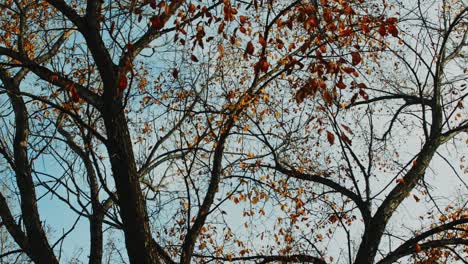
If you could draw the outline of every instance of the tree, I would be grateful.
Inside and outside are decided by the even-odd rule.
[[[17,216],[0,193],[0,215],[2,222],[21,250],[35,263],[59,263],[65,250],[60,246],[72,232],[82,232],[75,224],[86,219],[89,225],[89,263],[102,263],[105,252],[130,263],[182,263],[213,261],[306,262],[391,263],[409,255],[419,262],[460,259],[466,254],[467,212],[462,195],[435,219],[432,210],[428,210],[422,230],[410,238],[402,231],[393,233],[389,223],[408,196],[419,190],[439,210],[439,202],[432,195],[427,171],[441,147],[449,142],[459,143],[468,128],[463,109],[465,68],[467,7],[460,3],[433,2],[411,6],[377,1],[278,1],[105,1],[21,0],[1,3],[0,66],[3,124],[0,150],[20,198],[21,213]],[[45,197],[63,202],[76,217],[69,230],[56,237],[44,231],[42,207],[48,206]],[[326,247],[336,233],[347,241],[337,253]],[[124,240],[125,250],[105,236],[108,229],[119,231]],[[409,138],[421,140],[421,145],[410,148],[401,141]],[[453,167],[453,159],[440,155]]]

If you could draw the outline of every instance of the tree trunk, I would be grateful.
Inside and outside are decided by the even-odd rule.
[[[160,263],[158,255],[154,248],[145,203],[140,185],[132,147],[132,144],[125,116],[120,107],[110,107],[111,109],[107,106],[104,112],[104,119],[108,138],[107,149],[109,156],[117,191],[118,203],[124,228],[126,246],[131,263],[140,264]]]

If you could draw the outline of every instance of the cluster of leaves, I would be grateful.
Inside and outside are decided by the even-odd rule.
[[[90,263],[101,263],[106,230],[115,229],[125,240],[125,249],[110,254],[119,255],[133,263],[188,263],[192,261],[335,262],[373,263],[380,258],[382,263],[391,263],[407,255],[421,262],[458,259],[466,249],[466,206],[459,205],[450,213],[426,219],[430,224],[423,227],[421,233],[394,243],[404,232],[392,232],[390,219],[408,196],[420,205],[434,203],[427,171],[440,146],[467,131],[464,104],[467,94],[459,84],[466,72],[459,74],[467,35],[463,30],[468,12],[462,5],[443,6],[440,17],[446,20],[438,30],[428,24],[420,2],[413,10],[398,2],[353,0],[153,1],[116,1],[8,0],[0,5],[0,45],[1,109],[5,109],[0,150],[22,202],[21,213],[14,216],[0,198],[0,216],[23,253],[37,263],[58,263],[60,254],[53,246],[67,239],[69,233],[82,231],[74,225],[64,237],[46,234],[41,226],[43,197],[52,197],[67,206],[79,220],[90,222]],[[395,10],[396,6],[406,13],[422,32],[414,33]],[[409,147],[408,138],[420,139],[421,146]],[[23,226],[15,221],[16,217],[33,220]],[[37,247],[22,242],[22,237],[36,241]],[[386,237],[393,243],[383,250]]]

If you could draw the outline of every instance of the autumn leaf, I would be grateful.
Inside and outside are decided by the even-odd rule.
[[[348,86],[343,82],[343,76],[340,76],[340,78],[336,85],[336,87],[338,87],[340,89],[344,89]]]
[[[265,73],[267,72],[269,67],[269,63],[267,62],[266,58],[262,58],[261,60],[254,65],[254,68],[256,73],[260,71]]]
[[[415,252],[418,253],[422,251],[420,250],[422,250],[420,245],[418,244],[416,244],[415,247]]]
[[[128,82],[127,77],[123,74],[122,74],[119,80],[118,86],[121,91],[126,89],[128,84]]]
[[[172,72],[172,75],[174,79],[178,79],[178,71],[175,67]]]
[[[323,98],[327,104],[332,104],[333,102],[333,98],[331,94],[326,90],[324,90],[322,94]]]
[[[331,146],[332,145],[333,145],[335,141],[335,135],[332,133],[328,131],[327,132],[327,139]]]
[[[150,18],[150,20],[151,26],[157,30],[159,30],[163,28],[165,23],[165,21],[159,16],[154,16]]]
[[[245,16],[241,16],[243,15],[239,16],[240,23],[243,24],[247,22],[248,18]]]
[[[332,13],[330,9],[324,9],[323,14],[323,19],[327,22],[329,23],[333,21],[333,17]]]
[[[353,134],[353,133],[349,126],[343,124],[341,125],[348,133]]]
[[[393,24],[397,22],[398,20],[398,19],[394,17],[389,17],[391,18],[388,18],[386,22],[390,24]]]
[[[75,103],[78,103],[80,100],[80,98],[77,92],[74,84],[71,84],[69,88],[71,100]]]
[[[341,138],[346,144],[351,145],[352,145],[352,143],[351,139],[350,139],[343,133],[341,133]]]
[[[379,28],[379,30],[378,31],[381,36],[384,37],[387,35],[387,30],[384,24],[382,24]]]
[[[266,42],[265,38],[264,38],[261,36],[259,36],[259,43],[264,47],[265,47],[267,43]]]
[[[253,54],[255,50],[252,42],[250,40],[247,44],[245,52],[247,53],[245,54],[253,55]]]
[[[357,65],[361,63],[362,59],[360,53],[358,52],[353,52],[351,53],[352,59],[352,63],[353,65]]]
[[[190,3],[188,8],[188,12],[190,13],[194,13],[196,10],[196,8],[194,4],[192,3]]]
[[[367,94],[364,90],[360,89],[359,94],[362,98],[363,97],[364,100],[368,100],[369,98],[368,94]]]
[[[199,62],[198,58],[194,55],[192,53],[191,57],[190,57],[193,62]]]
[[[397,28],[394,24],[390,24],[388,27],[388,29],[387,29],[390,34],[394,37],[398,37],[398,34],[399,32]]]
[[[298,104],[302,103],[307,95],[307,91],[306,93],[305,89],[301,89],[295,94],[295,98]]]

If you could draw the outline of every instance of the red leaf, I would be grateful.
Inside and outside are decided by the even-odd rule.
[[[192,53],[191,58],[191,60],[194,62],[199,62],[198,58],[194,55]]]
[[[346,144],[351,145],[352,145],[352,141],[343,133],[341,133],[341,138]]]
[[[250,40],[247,44],[246,51],[247,54],[252,55],[253,55],[253,54],[255,50],[252,42]]]
[[[330,9],[325,9],[323,13],[323,17],[325,21],[329,23],[333,21],[333,18],[332,13]]]
[[[326,90],[324,90],[322,94],[323,98],[327,104],[332,104],[333,100],[333,98],[331,94]]]
[[[383,24],[379,27],[379,31],[378,29],[380,35],[383,37],[385,37],[387,35],[387,31],[385,25]]]
[[[69,88],[70,92],[71,99],[74,103],[78,103],[80,100],[80,98],[78,94],[74,85],[73,83]]]
[[[307,91],[306,90],[302,88],[303,89],[301,89],[295,94],[295,98],[298,104],[302,103],[307,95]]]
[[[221,23],[218,28],[218,33],[220,33],[224,32],[224,30],[225,24],[223,23]]]
[[[415,247],[415,252],[418,253],[422,250],[420,245],[418,244],[416,244]]]
[[[124,90],[127,88],[128,82],[127,77],[123,74],[122,74],[119,80],[118,86],[119,84],[119,89],[123,91]]]
[[[269,63],[267,62],[266,58],[261,59],[258,63],[256,63],[254,67],[256,72],[260,71],[265,73],[267,72],[269,67]]]
[[[112,35],[115,29],[115,23],[114,20],[111,24],[109,32],[110,35]]]
[[[188,10],[190,14],[191,13],[195,12],[196,8],[194,4],[192,2],[191,4],[190,2]]]
[[[397,22],[398,20],[398,19],[394,17],[391,17],[387,19],[387,23],[392,24]]]
[[[348,133],[353,134],[352,129],[351,131],[350,127],[347,126],[342,124],[341,126],[345,129]]]
[[[355,72],[355,69],[351,67],[345,67],[342,69],[345,73],[350,74],[351,74]]]
[[[338,87],[340,89],[344,89],[348,86],[343,82],[343,78],[341,75],[340,78],[337,84],[336,83],[336,87]]]
[[[399,32],[397,28],[394,24],[390,24],[388,27],[388,32],[394,37],[398,37],[398,34]]]
[[[362,89],[359,91],[359,95],[363,97],[364,100],[368,100],[369,98],[368,94],[363,90]]]
[[[264,37],[260,36],[258,37],[258,41],[260,44],[261,45],[264,47],[266,46],[266,41]]]
[[[331,146],[332,144],[333,146],[335,139],[335,135],[332,133],[328,131],[327,132],[327,139]]]
[[[239,27],[240,32],[244,34],[246,34],[247,31],[245,27],[241,26],[242,27]]]
[[[150,18],[151,26],[157,30],[159,30],[163,28],[165,23],[165,22],[161,17],[157,16],[154,16]]]
[[[362,59],[360,53],[358,52],[353,52],[351,53],[352,59],[352,63],[353,65],[357,65],[361,63]]]
[[[356,85],[358,86],[356,87],[363,89],[369,88],[365,85],[367,84],[361,83],[360,83]]]
[[[337,87],[340,89],[344,89],[348,86],[342,81],[341,81],[337,83],[336,86]]]
[[[315,28],[319,25],[319,23],[318,19],[314,16],[312,17],[308,20],[307,19],[307,23],[310,27]]]
[[[242,24],[245,24],[243,23],[247,22],[248,18],[245,16],[241,16],[243,15],[239,16],[239,19]]]

